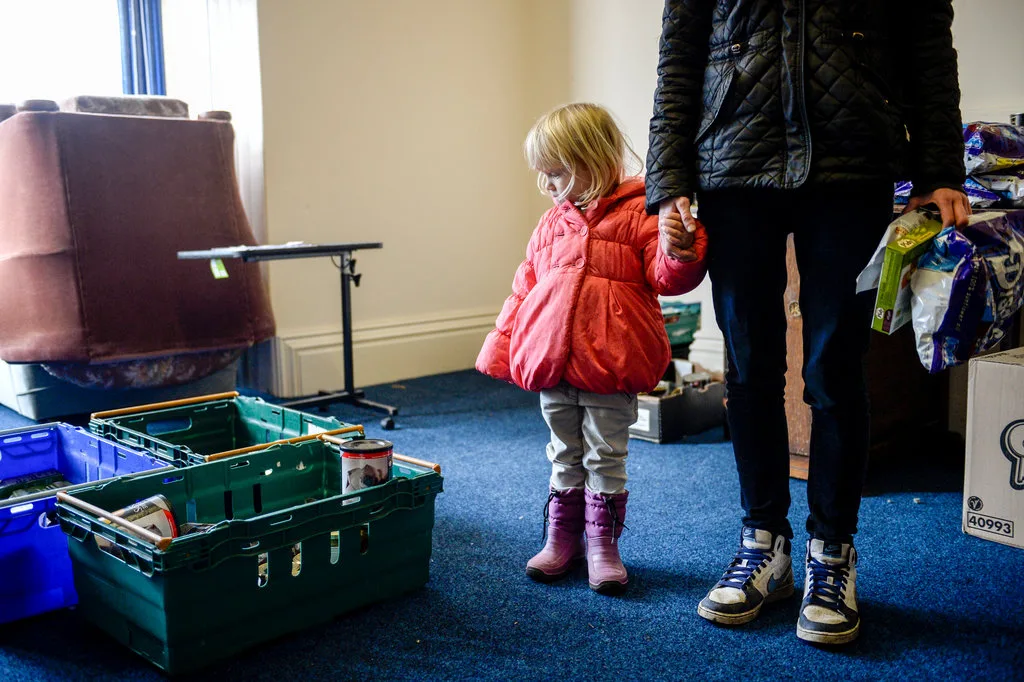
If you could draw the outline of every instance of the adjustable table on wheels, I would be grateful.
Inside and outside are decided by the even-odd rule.
[[[178,251],[178,259],[214,260],[228,258],[239,258],[246,262],[317,257],[340,257],[344,379],[344,389],[336,392],[321,391],[318,395],[289,401],[281,404],[286,407],[307,408],[321,407],[336,402],[342,402],[387,412],[388,416],[380,421],[384,429],[394,429],[394,416],[398,414],[398,408],[366,399],[363,391],[355,389],[353,373],[350,282],[359,285],[361,274],[355,274],[355,261],[351,254],[357,250],[382,248],[383,244],[378,242],[321,244],[291,243],[281,245],[235,246],[196,251]]]

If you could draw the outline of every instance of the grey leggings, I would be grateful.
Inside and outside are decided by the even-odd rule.
[[[586,486],[593,492],[615,495],[624,491],[627,479],[625,464],[627,458],[628,428],[637,420],[637,399],[635,394],[618,393],[605,395],[587,392],[563,383],[540,392],[540,403],[543,416],[551,431],[551,439],[547,447],[547,456],[552,465],[550,484],[553,488],[561,490]]]

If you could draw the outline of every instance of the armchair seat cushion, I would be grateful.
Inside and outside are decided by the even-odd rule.
[[[244,351],[240,349],[223,350],[195,353],[185,353],[162,357],[91,364],[71,363],[42,363],[41,367],[50,375],[80,387],[95,389],[139,389],[182,385],[203,378],[234,363]]]

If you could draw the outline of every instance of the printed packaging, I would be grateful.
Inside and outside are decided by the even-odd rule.
[[[963,232],[947,228],[934,239],[928,252],[919,258],[911,283],[912,292],[911,311],[919,358],[925,368],[934,373],[963,362],[974,355],[992,348],[1003,339],[1024,299],[1024,211],[1002,212],[991,211],[972,215]]]
[[[341,455],[342,490],[346,493],[382,484],[390,480],[393,461],[393,444],[389,441],[377,439],[355,439],[340,445]]]
[[[870,261],[857,279],[857,291],[862,292],[877,287],[875,310],[871,328],[890,335],[910,320],[910,279],[916,267],[917,258],[929,248],[932,240],[941,230],[941,224],[932,214],[922,211],[915,211],[901,216],[890,224]]]
[[[969,378],[966,447],[966,458],[962,526],[964,533],[988,540],[1024,548],[1024,347],[972,359],[969,365]]]

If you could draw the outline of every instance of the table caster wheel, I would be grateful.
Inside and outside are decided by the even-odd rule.
[[[395,423],[392,417],[386,417],[380,421],[381,427],[386,430],[393,430],[395,427]]]

